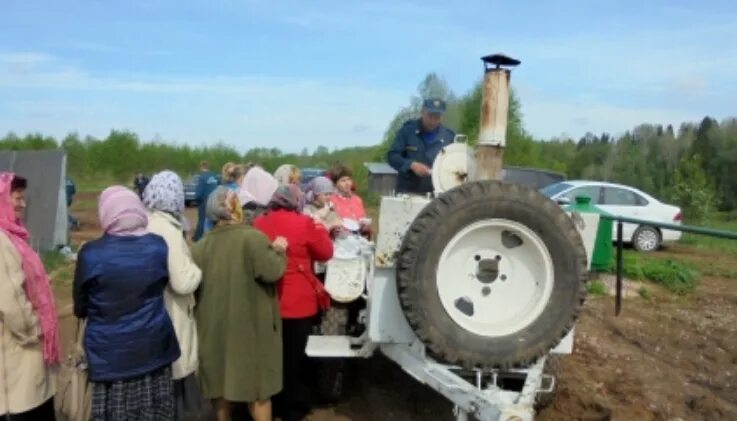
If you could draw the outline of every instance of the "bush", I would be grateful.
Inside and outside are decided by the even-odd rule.
[[[638,293],[640,297],[646,300],[650,300],[652,297],[652,291],[648,288],[644,286],[643,286],[638,289]]]
[[[588,283],[587,288],[588,293],[592,295],[596,295],[601,296],[606,295],[607,291],[606,286],[605,284],[598,280],[595,280]]]
[[[664,260],[649,260],[644,263],[642,269],[643,274],[646,279],[661,285],[670,291],[680,295],[692,292],[697,286],[698,273],[692,268],[681,262],[669,259]]]

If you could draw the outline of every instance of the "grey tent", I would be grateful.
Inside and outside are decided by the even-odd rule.
[[[66,182],[66,155],[62,149],[38,151],[0,151],[0,172],[13,172],[28,180],[27,201],[27,208],[25,220],[31,234],[31,243],[36,250],[50,250],[68,243],[68,226],[66,194],[65,186]]]

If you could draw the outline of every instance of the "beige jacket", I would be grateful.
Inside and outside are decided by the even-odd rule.
[[[44,364],[41,344],[39,339],[40,330],[37,318],[23,290],[24,276],[21,257],[6,234],[0,230],[0,414],[25,412],[42,404],[53,396],[55,392],[54,380],[50,369]]]
[[[184,236],[181,223],[172,216],[163,212],[155,211],[149,214],[149,231],[163,237],[168,247],[168,264],[170,280],[164,296],[165,304],[174,327],[181,351],[181,357],[172,365],[173,379],[181,379],[195,372],[198,366],[198,348],[197,331],[194,316],[194,310],[195,302],[193,294],[200,284],[202,276],[201,271],[192,259],[190,251]]]

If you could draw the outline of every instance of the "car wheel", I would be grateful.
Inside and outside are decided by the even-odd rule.
[[[661,236],[657,229],[649,226],[640,226],[633,235],[632,243],[635,249],[642,252],[652,252],[659,249],[662,241]]]
[[[587,276],[586,255],[581,238],[570,217],[558,206],[535,190],[514,184],[486,181],[463,184],[441,195],[425,207],[412,224],[404,237],[397,267],[397,280],[400,303],[410,325],[431,355],[444,362],[469,368],[509,368],[527,366],[554,348],[572,327],[583,301]]]

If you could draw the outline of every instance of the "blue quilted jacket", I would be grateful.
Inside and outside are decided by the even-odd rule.
[[[167,264],[168,247],[161,237],[153,234],[137,237],[123,237],[107,235],[85,245],[79,252],[74,283],[74,309],[77,317],[87,319],[84,343],[89,366],[89,379],[95,382],[106,382],[136,378],[171,364],[181,355],[174,329],[165,307],[163,294],[169,279]]]

